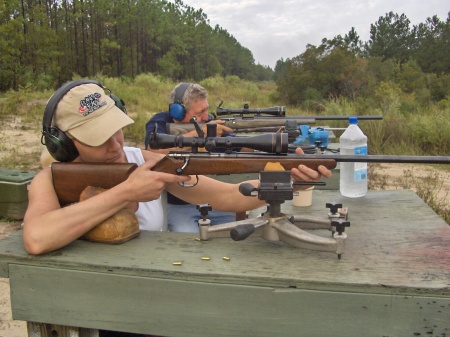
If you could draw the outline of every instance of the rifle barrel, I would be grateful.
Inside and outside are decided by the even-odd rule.
[[[330,155],[327,154],[323,155],[300,155],[306,158],[317,159],[323,159],[327,158],[336,160],[338,162],[356,162],[379,163],[396,163],[403,164],[401,163],[422,164],[450,164],[450,156],[419,156],[397,155],[341,155],[339,154],[335,155]]]
[[[228,120],[259,120],[269,119],[280,120],[348,120],[350,116],[341,115],[319,116],[272,116],[254,115],[256,116],[244,117],[239,116],[219,118],[217,119]],[[360,120],[382,120],[384,116],[378,115],[363,115],[359,116],[355,116]]]
[[[336,116],[315,116],[314,118],[317,120],[348,120],[350,116],[338,116],[334,115]],[[355,116],[359,119],[357,120],[382,120],[383,118],[383,116],[377,115],[364,115],[360,116]]]

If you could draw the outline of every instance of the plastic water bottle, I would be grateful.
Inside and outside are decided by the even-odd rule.
[[[362,197],[366,195],[368,186],[368,180],[367,163],[340,162],[340,192],[343,196],[353,198]],[[349,125],[340,138],[340,153],[343,155],[368,155],[367,142],[367,137],[357,125],[358,120],[357,117],[349,117]]]

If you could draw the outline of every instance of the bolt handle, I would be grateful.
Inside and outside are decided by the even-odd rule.
[[[235,241],[240,241],[245,239],[255,232],[255,228],[254,225],[250,224],[246,224],[242,225],[238,225],[233,228],[230,232],[230,237]]]

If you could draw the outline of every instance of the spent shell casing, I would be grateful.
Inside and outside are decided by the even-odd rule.
[[[202,257],[201,260],[210,260],[210,258],[208,257]]]
[[[178,262],[174,262],[171,264],[178,266],[182,265],[182,262],[180,262],[176,261]]]
[[[223,260],[228,261],[230,261],[230,258],[228,257],[223,257]]]

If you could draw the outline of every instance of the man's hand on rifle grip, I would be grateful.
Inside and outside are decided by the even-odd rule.
[[[291,176],[294,181],[320,181],[324,177],[329,179],[332,175],[331,171],[324,166],[320,165],[317,171],[310,168],[305,165],[299,165],[298,168],[293,168],[291,171]],[[306,189],[311,186],[306,185],[302,186],[297,186],[294,190],[302,189]],[[302,149],[299,147],[297,147],[295,153],[301,155],[299,154],[304,154]]]

